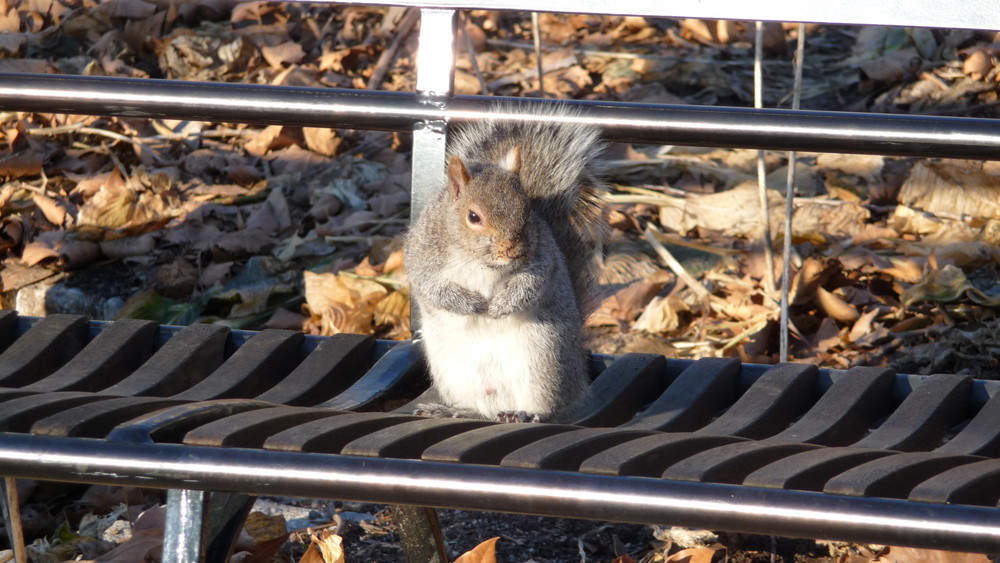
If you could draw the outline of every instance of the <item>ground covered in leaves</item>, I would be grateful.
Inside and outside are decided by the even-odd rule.
[[[76,312],[97,318],[140,317],[166,323],[217,322],[240,328],[292,328],[316,334],[362,332],[399,340],[409,337],[409,296],[398,241],[409,219],[409,135],[366,131],[9,112],[0,112],[0,281],[4,306],[28,315]],[[990,162],[800,153],[795,166],[790,357],[832,368],[885,364],[907,373],[964,373],[996,379],[1000,348],[1000,163]],[[590,347],[600,352],[654,351],[674,357],[734,356],[750,362],[773,363],[778,357],[778,299],[766,272],[756,191],[756,151],[669,146],[612,145],[606,153],[612,232],[603,279],[607,296],[588,324]],[[413,91],[417,16],[407,9],[279,4],[148,0],[0,2],[0,72],[54,73]],[[557,97],[682,104],[747,106],[753,103],[752,27],[745,23],[540,14],[545,93]],[[969,31],[808,25],[802,108],[987,117],[1000,117],[1000,36]],[[536,524],[531,519],[463,515],[449,532],[464,538],[462,525],[476,529],[477,539],[455,547],[455,556],[491,535],[501,536],[497,549],[510,561],[610,561],[621,554],[652,562],[669,556],[636,526],[597,530],[594,523]],[[530,22],[525,14],[462,12],[456,88],[462,94],[540,95]],[[112,523],[135,521],[137,514],[43,487],[33,538],[50,543],[81,537],[81,523],[66,503]],[[792,94],[791,57],[799,27],[769,23],[765,29],[764,106],[788,108]],[[766,153],[769,213],[776,234],[783,220],[787,154]],[[831,555],[795,543],[776,552],[787,561]],[[569,547],[557,555],[538,551],[559,541],[530,533],[553,525]],[[753,560],[754,548],[722,540],[735,560]],[[399,560],[398,546],[360,555],[358,560]],[[889,551],[834,556],[887,560]],[[398,542],[344,533],[364,544]],[[89,560],[101,554],[79,549],[73,553]],[[299,557],[286,549],[274,557]]]

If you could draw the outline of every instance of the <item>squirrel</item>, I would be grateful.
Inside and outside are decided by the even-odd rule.
[[[413,223],[404,240],[404,259],[420,320],[420,336],[434,387],[444,404],[419,404],[415,413],[429,416],[483,418],[507,422],[566,421],[589,385],[588,355],[583,346],[583,321],[596,305],[597,259],[606,235],[605,186],[594,161],[603,148],[597,127],[563,122],[558,118],[574,115],[564,106],[556,106],[537,119],[515,120],[488,119],[470,124],[453,135],[447,149],[447,183]],[[499,106],[505,113],[517,115],[517,107]]]

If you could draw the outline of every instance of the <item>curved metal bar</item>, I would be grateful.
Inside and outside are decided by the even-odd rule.
[[[609,140],[632,142],[764,149],[989,159],[1000,159],[1000,120],[949,117],[694,106],[679,106],[587,101],[564,101],[468,96],[457,96],[442,107],[419,103],[416,94],[392,92],[97,77],[14,74],[0,74],[0,110],[49,112],[347,128],[410,131],[416,122],[439,120],[463,122],[490,117],[517,120],[553,120],[553,116],[544,112],[546,104],[561,103],[581,108],[581,114],[559,119],[597,124]]]
[[[936,504],[645,478],[622,478],[597,475],[391,459],[160,444],[124,444],[95,440],[0,433],[0,474],[46,480],[133,485],[305,497],[349,499],[631,522],[658,523],[795,537],[810,537],[967,551],[1000,552],[1000,512],[995,508]]]

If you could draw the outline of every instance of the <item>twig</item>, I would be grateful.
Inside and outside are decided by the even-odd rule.
[[[719,351],[724,352],[735,346],[748,337],[764,328],[767,325],[768,319],[764,319],[759,321],[751,326],[747,329],[728,340],[726,344]]]
[[[385,276],[367,276],[347,271],[341,271],[340,274],[350,278],[364,280],[373,281],[383,285],[387,285],[396,288],[404,287],[408,285],[407,283]]]
[[[534,77],[539,72],[535,69],[521,72],[494,80],[488,83],[488,87],[494,90],[507,85],[517,83]],[[561,59],[544,65],[543,71],[547,72],[567,68],[577,63],[576,56],[569,56]]]
[[[541,51],[539,17],[538,12],[531,12],[531,18],[532,30],[538,77],[538,88],[541,99],[546,97],[543,79],[544,73]]]
[[[760,214],[763,230],[763,238],[766,270],[765,274],[766,286],[769,292],[773,294],[776,288],[774,273],[774,259],[772,245],[772,236],[769,218],[764,151],[759,149],[757,161],[758,191]],[[754,96],[755,108],[760,109],[764,106],[762,100],[763,95],[762,74],[761,62],[763,58],[763,22],[757,21],[755,25],[754,87]]]
[[[4,485],[6,496],[6,501],[9,511],[9,524],[8,535],[13,543],[12,548],[13,549],[16,563],[28,563],[24,534],[22,519],[21,520],[20,505],[16,484],[16,479],[12,477],[4,477]]]
[[[792,221],[796,158],[796,151],[789,151],[787,156],[788,164],[788,170],[786,180],[786,202],[782,256],[782,268],[779,334],[779,361],[788,363],[789,333],[789,299],[791,268]],[[794,79],[792,109],[797,111],[800,107],[804,50],[805,24],[800,23],[798,29],[797,46],[793,61],[794,69]]]
[[[469,55],[473,72],[477,79],[480,85],[480,93],[488,95],[490,91],[479,67],[477,58],[473,44],[466,28],[467,17],[465,11],[461,12],[462,23],[458,28],[465,44],[465,47]]]
[[[82,125],[81,124],[31,129],[26,131],[28,134],[49,136],[70,133],[92,134],[109,138],[121,142],[129,143],[141,150],[149,150],[158,160],[162,160],[162,155],[156,150],[142,144],[138,139],[114,132],[106,130]]]
[[[706,299],[710,297],[710,292],[688,272],[683,266],[656,238],[651,225],[643,233],[645,238],[663,262],[667,266],[694,291],[697,296],[701,299]]]

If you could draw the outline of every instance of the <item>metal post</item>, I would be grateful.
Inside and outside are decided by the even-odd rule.
[[[204,560],[203,553],[204,547],[202,539],[205,492],[200,490],[170,489],[167,493],[167,517],[165,526],[162,563],[194,563]]]
[[[455,10],[423,8],[421,12],[421,24],[417,62],[417,95],[419,104],[427,108],[444,109],[452,94],[454,57],[453,37]],[[445,148],[447,125],[443,118],[423,121],[416,123],[413,130],[411,217],[415,219],[445,181]]]
[[[416,87],[418,104],[425,107],[444,110],[453,93],[455,10],[422,8],[417,59],[417,82]],[[443,118],[417,122],[414,126],[411,171],[411,221],[416,219],[424,208],[445,185],[447,123]],[[391,508],[395,514],[407,562],[415,563],[445,563],[447,559],[443,539],[434,509],[405,505],[395,505]],[[418,329],[418,311],[415,306],[411,325]]]

